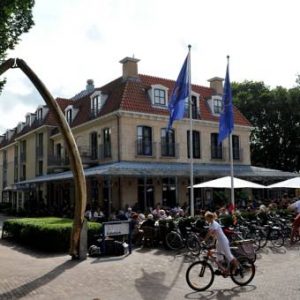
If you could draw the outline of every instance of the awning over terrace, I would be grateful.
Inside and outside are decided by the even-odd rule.
[[[190,176],[190,163],[162,163],[140,162],[115,162],[115,163],[99,165],[94,167],[83,169],[86,177],[99,175],[106,176],[124,176],[139,177],[143,176],[150,177],[172,177],[170,176],[186,177]],[[249,165],[234,165],[234,176],[251,179],[255,179],[257,181],[271,180],[275,181],[288,179],[299,176],[295,173],[285,172],[278,170],[256,167]],[[194,177],[203,177],[209,179],[221,177],[230,175],[230,165],[220,164],[194,164]],[[71,171],[66,171],[68,172],[55,173],[37,177],[16,183],[18,187],[26,186],[32,183],[40,183],[44,182],[65,180],[73,178],[73,175]]]

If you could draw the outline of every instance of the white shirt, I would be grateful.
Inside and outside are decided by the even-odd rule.
[[[290,205],[290,208],[294,209],[297,213],[300,213],[300,200],[299,200],[295,202]]]
[[[222,229],[221,225],[218,222],[214,221],[209,225],[209,230],[213,231],[216,236],[217,240],[220,241],[228,241],[228,240]]]

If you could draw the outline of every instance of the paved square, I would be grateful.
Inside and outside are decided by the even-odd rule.
[[[208,291],[202,292],[195,292],[189,288],[185,280],[185,272],[192,260],[190,256],[153,248],[135,249],[131,255],[116,257],[88,258],[83,261],[72,261],[68,255],[47,255],[31,251],[4,240],[0,240],[0,300],[11,299],[47,299],[60,300],[70,299],[91,300],[95,299],[108,300],[122,299],[126,300],[139,299],[143,300],[216,299],[262,299],[266,300],[281,299],[300,299],[300,250],[298,246],[277,249],[267,248],[261,251],[256,262],[256,276],[249,286],[243,287],[236,286],[230,279],[216,276],[214,283]]]
[[[173,299],[268,299],[300,299],[300,252],[298,247],[290,248],[283,248],[276,251],[268,248],[261,252],[256,263],[257,269],[256,276],[249,286],[243,287],[236,286],[229,278],[217,277],[211,288],[205,292],[195,292],[188,287],[185,281],[185,271],[191,261],[190,257],[182,254],[176,254],[159,249],[135,249],[132,254],[124,257],[96,258],[89,258],[81,262],[71,261],[69,255],[47,255],[35,253],[1,240],[0,247],[0,263],[1,267],[0,280],[0,299],[99,299],[103,300],[128,299],[156,300]]]

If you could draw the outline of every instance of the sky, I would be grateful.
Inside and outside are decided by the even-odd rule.
[[[300,59],[299,18],[300,0],[148,0],[36,0],[33,12],[35,24],[29,32],[21,36],[21,40],[14,50],[8,52],[7,58],[21,57],[42,80],[54,97],[70,98],[85,88],[87,79],[93,79],[95,86],[99,87],[121,76],[122,66],[119,61],[128,56],[140,59],[138,66],[138,73],[175,80],[191,45],[191,71],[192,83],[209,87],[208,79],[216,76],[225,78],[226,56],[230,54],[230,79],[235,82],[252,81],[262,81],[271,88],[278,86],[292,88],[300,71]],[[0,98],[0,134],[16,126],[21,121],[25,121],[26,112],[35,112],[36,108],[44,102],[25,75],[19,69],[10,69],[0,77],[8,79]]]

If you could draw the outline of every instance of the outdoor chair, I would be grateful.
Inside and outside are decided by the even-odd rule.
[[[147,226],[143,226],[145,227],[142,227],[143,233],[143,246],[146,247],[146,246],[151,247],[154,245],[155,235],[155,228]]]

